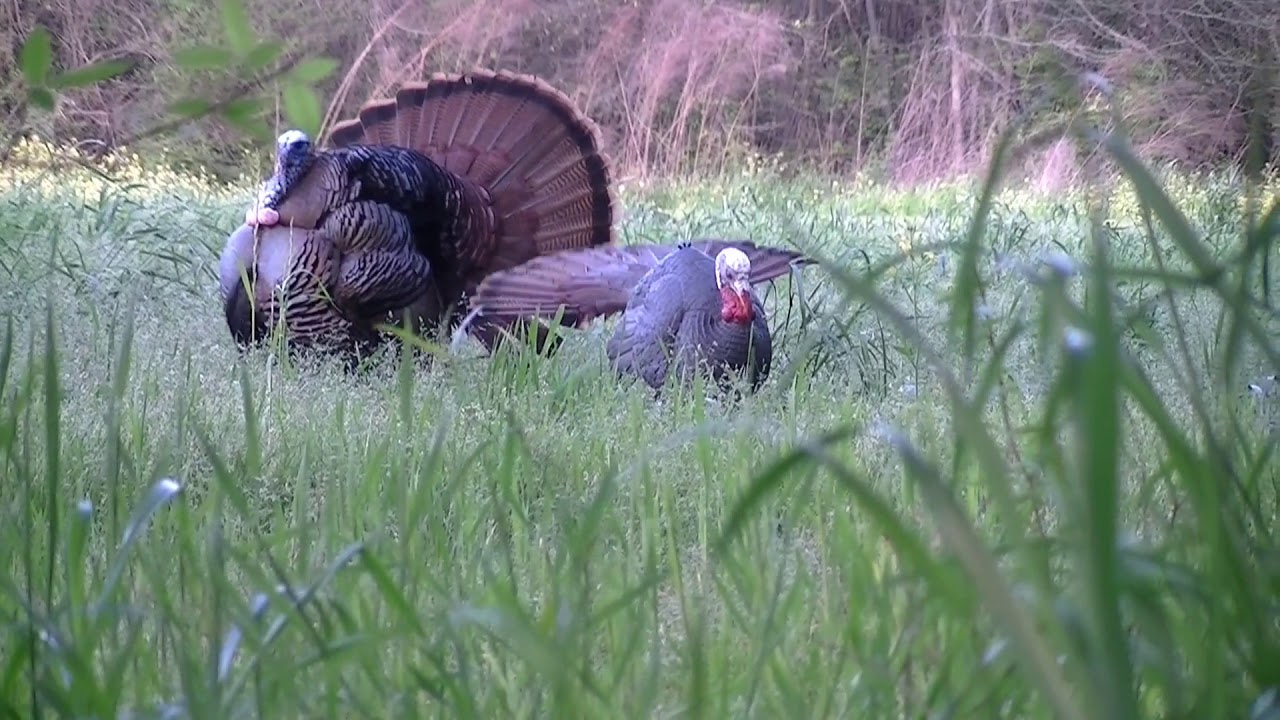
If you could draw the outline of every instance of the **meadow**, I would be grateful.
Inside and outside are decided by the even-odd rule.
[[[766,290],[778,356],[761,392],[734,402],[694,390],[652,398],[608,373],[603,346],[611,321],[574,333],[551,359],[461,346],[424,367],[395,345],[357,377],[328,362],[287,364],[264,349],[241,358],[224,327],[216,292],[217,255],[253,192],[248,184],[228,188],[127,157],[106,176],[82,168],[46,165],[49,151],[29,145],[0,176],[0,298],[6,313],[0,362],[0,714],[6,717],[189,718],[418,717],[690,718],[1280,718],[1280,466],[1275,457],[1277,394],[1258,378],[1278,372],[1277,264],[1277,184],[1251,190],[1238,177],[1136,173],[1115,183],[1095,215],[1085,194],[1041,196],[1013,184],[987,197],[980,182],[891,191],[869,183],[775,178],[764,171],[697,183],[623,188],[623,243],[720,236],[802,248],[826,261]]]

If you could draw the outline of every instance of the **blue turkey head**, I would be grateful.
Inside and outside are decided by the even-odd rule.
[[[273,179],[279,190],[279,195],[273,199],[277,201],[291,189],[308,167],[311,156],[312,146],[310,138],[300,130],[292,129],[281,134],[277,140],[277,155],[275,171]]]
[[[277,154],[274,172],[262,185],[259,191],[257,203],[246,212],[246,222],[250,224],[273,225],[278,222],[279,216],[276,210],[289,191],[293,188],[310,166],[313,157],[311,140],[304,132],[294,129],[282,133],[277,140]]]

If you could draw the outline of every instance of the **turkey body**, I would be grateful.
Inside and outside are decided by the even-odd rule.
[[[374,321],[396,322],[396,311],[414,303],[422,305],[432,287],[429,260],[413,248],[411,228],[406,217],[376,202],[345,204],[329,215],[320,228],[310,230],[281,225],[264,228],[257,232],[244,225],[229,238],[220,269],[225,314],[234,339],[242,345],[251,345],[277,327],[286,329],[293,348],[320,346],[358,355],[366,354],[379,344],[380,334],[374,330]],[[236,263],[240,258],[253,258],[250,264]]]
[[[638,376],[655,391],[663,386],[673,368],[686,383],[699,368],[709,370],[714,381],[725,382],[731,373],[744,371],[753,390],[768,377],[772,359],[771,335],[762,305],[754,293],[744,289],[736,307],[732,305],[735,294],[722,259],[736,257],[747,263],[747,255],[733,248],[721,251],[715,259],[698,248],[683,245],[662,259],[636,286],[616,328],[606,345],[606,353],[617,373]],[[748,275],[751,266],[738,265]],[[743,277],[743,286],[749,288],[749,280]]]
[[[259,198],[263,205],[228,237],[220,263],[220,283],[225,320],[232,335],[242,346],[256,343],[282,330],[291,347],[323,345],[353,352],[367,352],[381,342],[375,323],[397,321],[407,313],[412,331],[423,332],[455,326],[468,297],[486,276],[547,253],[613,243],[614,200],[608,162],[599,149],[599,130],[561,93],[536,78],[487,70],[462,75],[441,75],[400,87],[393,99],[366,103],[355,118],[336,124],[328,136],[330,148],[315,152],[306,136],[294,130],[281,136],[276,169]],[[503,328],[487,317],[467,328],[491,350]]]

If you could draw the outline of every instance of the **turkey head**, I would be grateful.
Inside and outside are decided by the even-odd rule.
[[[750,323],[754,316],[752,304],[752,289],[750,281],[751,265],[749,257],[736,247],[726,247],[717,254],[715,261],[716,279],[722,302],[721,313],[722,319],[728,323],[745,325]]]

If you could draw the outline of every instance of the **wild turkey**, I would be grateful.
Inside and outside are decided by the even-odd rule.
[[[377,342],[372,323],[396,320],[408,309],[415,331],[456,323],[459,306],[485,276],[549,252],[611,244],[613,236],[614,204],[608,161],[601,152],[598,128],[561,93],[537,78],[502,72],[479,71],[404,84],[391,99],[367,102],[355,118],[336,124],[328,135],[329,149],[314,150],[307,136],[295,130],[280,136],[276,171],[264,186],[258,205],[247,213],[246,224],[230,234],[222,257],[221,282],[225,318],[234,337],[244,346],[269,336],[282,311],[290,344],[305,346],[335,332],[349,347]],[[487,318],[468,327],[490,350],[499,337],[498,327]]]
[[[254,307],[228,304],[226,311],[233,336],[244,345],[253,341],[251,324],[231,322],[231,318],[245,316],[256,309],[256,318],[272,326],[283,318],[296,347],[319,343],[350,352],[370,349],[379,338],[369,320],[412,304],[431,288],[430,264],[426,256],[415,249],[409,218],[386,205],[368,200],[338,205],[325,216],[318,229],[296,229],[279,223],[277,208],[289,188],[295,185],[311,153],[310,141],[303,132],[291,129],[279,137],[275,173],[261,187],[258,205],[248,210],[245,225],[232,234],[223,257],[224,289],[240,286],[239,269],[233,262],[240,257],[254,258],[258,274],[281,279],[275,285],[255,283]],[[255,246],[252,225],[267,225]],[[230,294],[231,303],[244,303],[244,292]]]
[[[669,246],[636,246],[582,249],[541,256],[518,267],[493,274],[481,283],[472,302],[474,316],[501,320],[560,316],[562,323],[579,326],[598,316],[625,313],[605,349],[612,364],[620,373],[638,375],[655,390],[664,384],[672,359],[678,360],[686,377],[698,359],[708,362],[717,381],[726,378],[727,372],[747,369],[753,389],[767,377],[772,358],[771,336],[762,305],[750,285],[780,277],[793,266],[812,263],[800,253],[742,242],[713,240]]]

